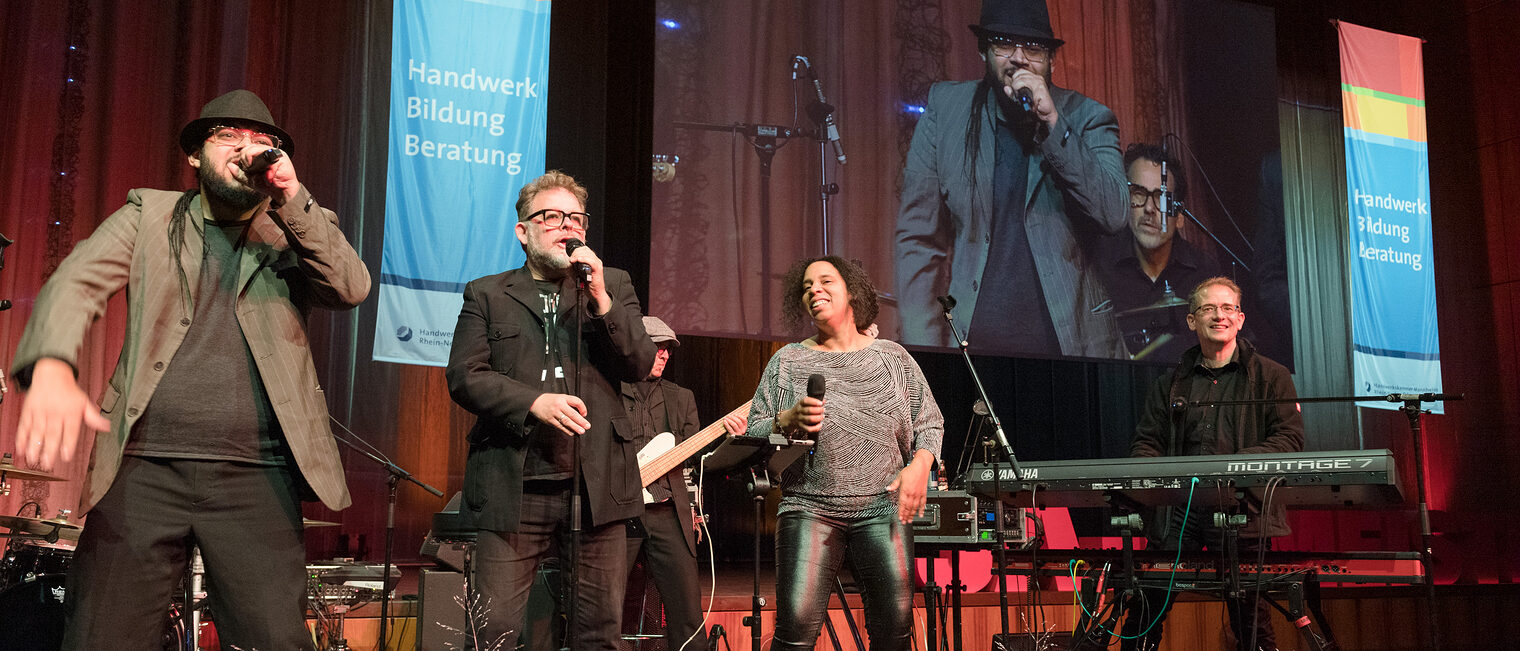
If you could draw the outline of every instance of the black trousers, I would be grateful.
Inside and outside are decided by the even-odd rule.
[[[552,557],[568,558],[570,530],[569,513],[569,488],[553,493],[524,492],[521,507],[521,522],[516,532],[478,531],[474,569],[474,594],[489,611],[480,623],[486,648],[515,649],[528,612],[529,596],[537,578],[540,564]],[[576,621],[568,622],[568,647],[575,651],[618,651],[623,599],[628,571],[625,565],[626,522],[620,521],[591,527],[589,513],[582,513],[584,523],[576,566]]]
[[[642,549],[645,559],[646,577],[654,581],[663,602],[666,619],[665,641],[667,651],[679,651],[684,647],[688,651],[705,649],[707,642],[704,630],[697,559],[686,543],[684,531],[675,508],[691,508],[687,505],[676,505],[673,499],[647,506],[645,514],[639,518],[645,533],[643,538],[629,537],[627,543],[627,566],[632,568]]]
[[[125,456],[114,483],[88,515],[66,582],[67,623],[63,649],[131,651],[160,648],[168,623],[170,601],[187,569],[190,544],[200,547],[206,571],[206,587],[219,638],[224,647],[266,651],[313,648],[313,641],[304,624],[305,559],[298,479],[290,468],[217,461],[142,458]]]

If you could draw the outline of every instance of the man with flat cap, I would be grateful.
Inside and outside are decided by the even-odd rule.
[[[645,576],[657,586],[663,602],[666,623],[665,644],[670,651],[681,649],[706,649],[697,560],[698,533],[694,525],[691,496],[680,464],[645,488],[645,513],[631,522],[628,544],[628,567],[632,568],[642,552],[645,563]],[[644,316],[643,322],[650,339],[658,348],[654,365],[647,378],[639,382],[623,382],[621,388],[623,401],[637,433],[635,440],[641,451],[646,449],[660,433],[670,433],[677,445],[702,429],[692,391],[664,378],[664,371],[672,352],[680,343],[674,331],[658,317]],[[744,434],[748,415],[731,414],[723,419],[725,430],[732,434]]]
[[[26,461],[46,468],[73,457],[83,429],[95,431],[92,462],[80,506],[88,515],[67,580],[65,649],[157,649],[166,630],[166,610],[195,546],[202,551],[219,638],[234,649],[311,649],[304,621],[305,563],[300,502],[318,498],[331,509],[345,509],[350,500],[305,330],[306,317],[313,306],[340,310],[355,307],[369,294],[370,274],[341,231],[335,213],[321,207],[299,181],[291,157],[295,145],[255,94],[239,89],[212,100],[180,133],[179,142],[199,183],[184,193],[139,188],[64,260],[42,288],[14,359],[13,375],[27,390],[16,440]],[[129,317],[118,364],[97,407],[74,378],[85,332],[124,287]]]
[[[971,25],[987,70],[980,80],[936,83],[930,91],[925,112],[919,119],[905,164],[896,235],[896,281],[904,344],[955,346],[936,297],[947,294],[957,299],[961,318],[969,322],[968,340],[984,353],[1124,358],[1122,339],[1106,292],[1088,262],[1089,248],[1099,234],[1117,231],[1124,223],[1127,195],[1115,115],[1100,103],[1050,82],[1055,56],[1063,41],[1054,37],[1045,0],[983,0],[979,25]]]

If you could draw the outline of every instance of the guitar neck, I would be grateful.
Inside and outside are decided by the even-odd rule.
[[[649,462],[640,468],[642,483],[645,487],[683,463],[701,449],[724,434],[724,423],[720,420],[709,425]],[[753,401],[747,401],[727,415],[747,414]]]

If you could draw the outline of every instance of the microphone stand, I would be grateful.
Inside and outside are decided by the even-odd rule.
[[[1230,256],[1234,263],[1249,273],[1251,269],[1236,253],[1220,240],[1218,236],[1190,211],[1182,201],[1172,198],[1174,209],[1184,215],[1207,235],[1223,250]]]
[[[1421,394],[1396,394],[1359,396],[1265,399],[1221,401],[1190,401],[1185,404],[1189,407],[1278,404],[1287,403],[1357,402],[1382,401],[1403,404],[1398,410],[1405,414],[1409,422],[1415,455],[1416,474],[1418,495],[1418,514],[1420,522],[1422,546],[1420,558],[1424,576],[1427,624],[1429,635],[1429,648],[1438,651],[1441,647],[1441,640],[1437,623],[1433,568],[1433,536],[1430,525],[1428,510],[1428,497],[1425,479],[1423,438],[1421,415],[1428,412],[1421,407],[1422,403],[1462,400],[1466,394],[1425,393]]]
[[[567,617],[566,646],[573,649],[579,633],[576,628],[579,607],[577,603],[578,592],[579,558],[583,527],[581,498],[583,435],[572,436],[572,481],[569,501],[570,517],[570,534],[569,551],[563,575]],[[589,299],[585,290],[586,278],[572,269],[575,276],[576,325],[575,330],[575,366],[572,393],[578,397],[582,394],[581,374],[583,359],[582,332]]]
[[[715,124],[680,121],[672,121],[672,127],[680,129],[703,130],[735,133],[747,138],[758,157],[760,166],[759,209],[762,228],[759,257],[762,294],[762,313],[771,315],[772,295],[771,246],[769,234],[771,230],[770,186],[772,162],[775,155],[791,138],[806,135],[803,131],[782,126],[735,122],[728,124]]]
[[[824,101],[821,88],[811,64],[805,57],[795,56],[792,73],[794,82],[797,78],[797,65],[799,61],[807,67],[811,80],[818,92],[819,99],[812,101],[806,108],[806,113],[816,126],[816,131],[811,135],[815,137],[819,150],[819,197],[821,209],[821,242],[823,255],[831,255],[830,238],[830,203],[833,196],[839,192],[839,184],[828,181],[829,159],[828,149],[830,145],[827,123],[836,110],[836,107]]]
[[[1022,482],[1023,476],[1012,447],[1007,438],[969,353],[969,341],[961,336],[953,319],[952,310],[956,303],[954,297],[947,295],[940,299],[944,308],[943,314],[961,353],[977,391],[987,410],[987,418],[992,425],[996,440],[1013,471],[1016,486]],[[1006,568],[1008,568],[1006,536],[1004,530],[1004,520],[1002,492],[1000,481],[1001,472],[994,461],[993,466],[994,492],[994,532],[997,549],[999,599],[1002,633],[1005,639],[1011,635]],[[1037,576],[1032,576],[1031,581],[1039,580]]]
[[[436,497],[444,497],[443,492],[419,480],[409,472],[394,463],[376,451],[372,453],[373,446],[365,442],[366,449],[345,438],[334,436],[335,440],[358,452],[383,467],[388,474],[387,483],[388,488],[385,543],[381,587],[381,606],[379,636],[379,648],[383,649],[386,643],[388,612],[391,589],[390,578],[393,561],[393,542],[394,538],[397,485],[403,479],[415,484]],[[363,443],[362,438],[329,414],[330,419],[351,436]]]

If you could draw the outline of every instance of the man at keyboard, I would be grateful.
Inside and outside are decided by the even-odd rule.
[[[1139,457],[1296,452],[1303,450],[1303,419],[1296,403],[1189,407],[1194,402],[1296,398],[1296,388],[1286,367],[1258,353],[1239,333],[1245,320],[1239,287],[1228,278],[1216,277],[1201,282],[1189,295],[1187,326],[1198,336],[1198,345],[1184,352],[1181,362],[1158,379],[1149,392],[1130,449],[1130,456]],[[1149,549],[1196,551],[1221,547],[1224,531],[1213,526],[1212,514],[1196,508],[1186,515],[1181,507],[1162,507],[1147,520]],[[1128,604],[1129,615],[1122,628],[1122,649],[1154,649],[1160,644],[1164,619],[1174,601],[1165,590],[1145,590]],[[1275,649],[1270,606],[1254,592],[1244,599],[1226,601],[1231,630],[1241,650]],[[1263,513],[1251,513],[1240,533],[1239,547],[1243,561],[1270,544],[1270,538],[1289,534],[1284,507],[1279,503]]]

